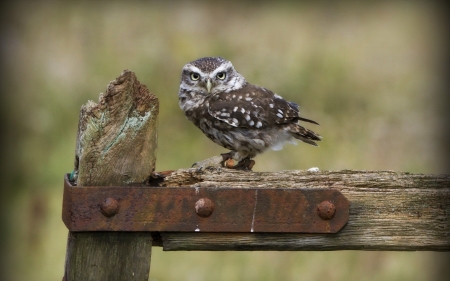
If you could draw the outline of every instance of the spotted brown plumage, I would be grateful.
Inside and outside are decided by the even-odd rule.
[[[299,107],[296,103],[287,101],[280,96],[267,89],[248,83],[243,76],[236,71],[230,62],[222,58],[205,57],[187,64],[183,67],[179,95],[180,106],[189,120],[202,130],[205,135],[216,143],[230,150],[226,156],[240,162],[250,159],[270,148],[276,150],[280,150],[285,143],[292,142],[296,139],[314,145],[321,140],[321,136],[297,123],[303,121],[318,124],[314,121],[299,116]]]

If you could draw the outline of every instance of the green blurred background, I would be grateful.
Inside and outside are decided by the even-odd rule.
[[[177,94],[181,69],[185,63],[206,56],[222,56],[232,61],[236,69],[252,83],[264,86],[301,105],[302,115],[320,122],[320,127],[310,126],[325,138],[318,148],[302,144],[286,146],[280,153],[271,151],[257,158],[255,171],[276,171],[286,169],[305,169],[316,166],[323,170],[357,169],[362,170],[392,170],[419,173],[449,173],[446,154],[448,136],[445,112],[447,42],[446,17],[443,7],[437,2],[415,1],[345,1],[337,3],[308,1],[299,3],[295,1],[259,2],[217,1],[101,2],[17,1],[2,6],[1,46],[2,66],[1,73],[2,155],[1,224],[2,280],[61,280],[63,275],[67,230],[61,220],[63,174],[72,171],[79,109],[89,99],[96,101],[100,92],[125,69],[131,69],[160,99],[159,138],[157,171],[189,167],[194,162],[226,151],[210,141],[186,119],[178,106]],[[164,252],[159,248],[153,248],[150,280],[445,280],[448,254],[428,252],[375,252],[353,251],[319,252]]]

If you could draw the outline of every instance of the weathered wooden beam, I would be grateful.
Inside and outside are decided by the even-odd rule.
[[[117,79],[109,83],[106,93],[100,95],[98,104],[91,101],[81,107],[76,149],[75,166],[71,179],[80,187],[91,185],[105,186],[110,185],[126,185],[134,183],[141,183],[147,180],[155,168],[156,136],[156,130],[158,110],[158,100],[144,85],[140,84],[133,72],[124,71]],[[65,271],[65,280],[85,281],[90,280],[148,280],[150,267],[152,240],[151,232],[70,232],[68,238]]]
[[[435,175],[413,174],[389,171],[354,171],[350,170],[313,172],[301,171],[257,172],[244,172],[226,169],[219,171],[204,170],[199,172],[195,169],[176,170],[166,177],[159,185],[166,186],[188,185],[201,187],[208,186],[244,188],[254,187],[263,188],[337,188],[350,202],[350,212],[348,224],[336,234],[277,234],[261,233],[257,234],[227,233],[160,233],[163,240],[159,241],[164,250],[398,250],[413,251],[417,250],[450,251],[450,175]]]

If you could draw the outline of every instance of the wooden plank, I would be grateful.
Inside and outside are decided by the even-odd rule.
[[[67,280],[148,280],[150,267],[152,241],[151,237],[148,233],[136,232],[69,232],[67,252],[67,262],[66,266],[68,270]]]
[[[110,185],[123,185],[145,182],[154,170],[156,157],[156,129],[158,110],[158,100],[144,85],[140,84],[133,72],[124,71],[117,79],[109,83],[106,93],[100,95],[98,104],[91,101],[81,107],[78,132],[74,172],[71,177],[80,188],[91,185],[105,186]],[[151,233],[103,232],[70,232],[68,238],[65,271],[65,280],[85,281],[92,280],[148,280],[150,265],[152,241]]]
[[[337,188],[350,202],[350,210],[349,221],[343,229],[336,234],[276,234],[262,233],[258,234],[226,233],[161,233],[163,250],[396,250],[413,251],[417,250],[450,251],[450,175],[433,175],[413,174],[389,171],[323,171],[314,173],[305,171],[282,171],[273,173],[255,172],[243,172],[225,169],[218,171],[202,171],[198,172],[194,169],[177,170],[165,178],[161,186],[177,186],[186,182],[195,187],[212,186],[223,186],[239,188],[257,187],[262,188]]]

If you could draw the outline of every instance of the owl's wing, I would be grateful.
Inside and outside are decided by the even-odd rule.
[[[311,120],[300,117],[299,112],[298,105],[292,102],[287,101],[281,97],[266,89],[255,85],[248,84],[238,90],[216,94],[209,99],[209,105],[208,110],[210,115],[215,118],[227,123],[232,126],[237,127],[258,128],[280,124],[295,123],[300,120],[318,124]]]

